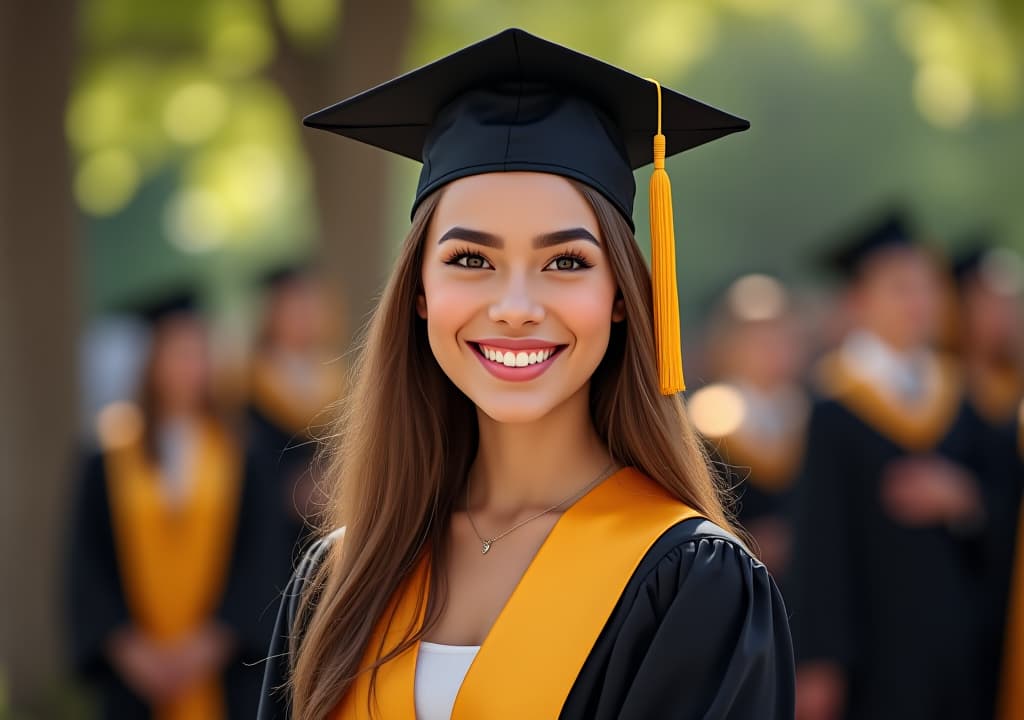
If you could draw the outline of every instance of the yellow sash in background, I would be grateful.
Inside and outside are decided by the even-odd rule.
[[[169,507],[162,493],[158,469],[147,459],[139,439],[108,449],[105,458],[113,528],[119,567],[129,612],[135,625],[155,642],[173,644],[209,622],[223,593],[237,520],[241,479],[238,452],[223,431],[211,422],[202,427],[191,464],[189,493],[180,507]],[[175,701],[155,709],[156,720],[219,720],[227,716],[220,676],[212,676],[201,681]]]

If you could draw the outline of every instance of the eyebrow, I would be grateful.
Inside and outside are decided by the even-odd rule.
[[[581,227],[577,227],[543,234],[534,238],[532,244],[535,249],[540,249],[575,240],[584,240],[600,246],[599,242],[591,232]],[[504,247],[504,241],[499,235],[457,226],[450,229],[443,234],[437,243],[440,244],[452,239],[458,239],[499,249]]]

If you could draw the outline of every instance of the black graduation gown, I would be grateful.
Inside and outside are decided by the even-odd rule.
[[[764,566],[749,556],[734,538],[708,521],[693,519],[676,524],[662,535],[641,560],[592,649],[559,714],[563,720],[588,720],[676,718],[680,720],[790,720],[794,711],[793,657],[787,616],[782,598]],[[300,594],[324,548],[322,544],[313,547],[285,592],[269,652],[258,720],[286,720],[289,716],[289,700],[285,681],[289,667],[288,636]]]
[[[311,470],[317,450],[317,443],[306,433],[289,431],[273,420],[270,414],[253,401],[246,409],[247,451],[246,478],[265,485],[275,514],[275,533],[281,546],[278,555],[285,561],[280,567],[280,583],[286,582],[309,538],[311,527],[300,517],[295,509],[294,491],[297,482],[309,480],[305,477]]]
[[[150,708],[121,681],[106,658],[105,644],[113,631],[131,622],[119,571],[103,455],[98,452],[86,460],[76,493],[68,549],[66,600],[72,666],[78,676],[96,690],[100,718],[107,720],[143,720],[151,716]],[[215,618],[234,631],[238,652],[225,671],[223,681],[230,720],[250,720],[256,713],[262,673],[260,665],[271,632],[275,603],[280,587],[266,569],[269,549],[265,540],[268,506],[255,483],[243,482],[227,583]]]
[[[967,403],[966,419],[974,427],[973,463],[985,503],[986,529],[983,552],[979,556],[979,636],[978,680],[982,717],[993,718],[1000,677],[1009,597],[1024,479],[1024,464],[1018,451],[1018,418],[997,421],[985,416],[974,403]]]
[[[793,583],[789,596],[793,609],[793,629],[798,662],[824,660],[842,664],[849,680],[847,718],[878,720],[962,720],[978,717],[973,665],[976,654],[976,568],[980,536],[941,527],[908,527],[893,520],[884,509],[880,498],[883,471],[889,463],[911,454],[837,399],[820,399],[812,409],[804,466],[798,487]],[[930,451],[967,465],[972,453],[973,429],[962,410]]]

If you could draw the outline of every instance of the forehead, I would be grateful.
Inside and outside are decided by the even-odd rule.
[[[593,209],[589,203],[570,181],[557,175],[533,172],[505,172],[475,175],[455,180],[444,188],[431,222],[430,237],[438,237],[452,227],[459,226],[512,238],[520,236],[529,237],[564,229],[579,227],[585,228],[600,239],[600,229]]]
[[[876,279],[887,279],[909,273],[918,274],[924,273],[931,274],[934,270],[932,259],[923,249],[913,246],[887,248],[875,253],[863,263],[860,273],[861,278],[869,282]]]

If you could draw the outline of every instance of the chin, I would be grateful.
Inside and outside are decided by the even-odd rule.
[[[563,402],[566,398],[539,397],[533,393],[523,396],[515,397],[514,393],[491,392],[482,391],[469,395],[470,399],[479,410],[497,423],[510,424],[528,424],[542,419],[550,413]]]

